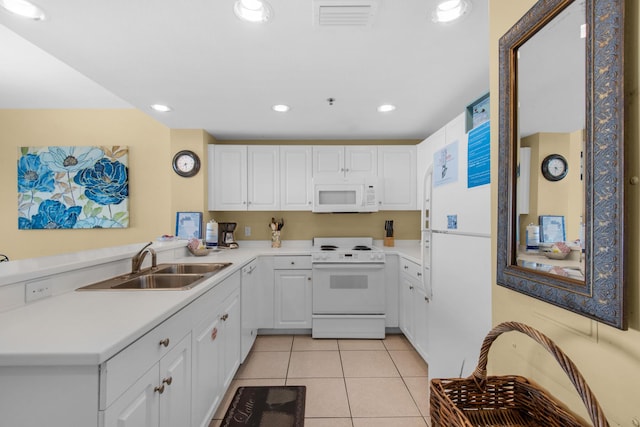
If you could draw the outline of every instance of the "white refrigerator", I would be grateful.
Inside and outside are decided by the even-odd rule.
[[[464,122],[457,118],[458,126],[447,126],[447,137],[428,149],[429,155],[423,159],[431,161],[424,176],[423,188],[421,224],[423,274],[428,300],[426,317],[428,322],[427,353],[430,378],[466,377],[471,374],[476,365],[482,341],[491,327],[491,248],[490,225],[489,144],[489,124],[468,134],[464,132]]]

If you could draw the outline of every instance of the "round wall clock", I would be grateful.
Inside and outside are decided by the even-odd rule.
[[[200,160],[197,154],[192,151],[188,150],[182,150],[175,154],[172,164],[173,166],[173,170],[179,175],[183,177],[190,177],[194,176],[199,172],[200,166]]]
[[[544,178],[550,181],[558,181],[562,179],[567,175],[568,169],[568,164],[566,160],[562,155],[556,154],[552,154],[544,158],[541,165],[541,170]]]

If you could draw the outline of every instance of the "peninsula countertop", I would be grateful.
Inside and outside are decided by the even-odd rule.
[[[251,242],[241,242],[240,249],[222,250],[204,257],[185,256],[176,258],[171,262],[232,262],[231,266],[214,275],[205,282],[189,290],[155,291],[70,291],[21,306],[0,313],[0,366],[75,365],[99,365],[115,355],[119,351],[173,315],[250,262],[260,256],[306,255],[311,253],[313,248],[310,241],[283,242],[282,248],[271,248],[269,242]],[[65,263],[59,262],[41,268],[58,275],[66,269],[77,269],[91,265],[93,261],[76,254],[67,258]],[[383,247],[386,253],[395,253],[419,263],[420,254],[418,241],[399,242],[396,247]],[[114,250],[108,251],[110,258],[129,257],[132,248],[125,247],[124,254]],[[35,272],[31,270],[25,274],[16,273],[23,278],[34,277]],[[40,261],[26,261],[32,265],[47,264]],[[85,284],[94,282],[89,274]],[[95,252],[89,252],[89,257],[95,256]]]

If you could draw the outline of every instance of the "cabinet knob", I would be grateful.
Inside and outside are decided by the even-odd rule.
[[[406,270],[409,268],[408,265],[404,265],[403,269],[404,268]]]
[[[162,394],[164,392],[165,388],[164,384],[157,386],[154,388],[154,392],[159,392],[157,393]]]
[[[168,347],[170,342],[170,340],[169,338],[165,338],[159,342],[159,345],[166,347]]]
[[[307,277],[307,280],[310,281],[313,279],[311,277]]]
[[[291,261],[291,265],[295,265],[295,262],[293,261]]]
[[[163,384],[171,385],[172,381],[172,377],[167,377],[169,378],[164,378],[162,381]]]
[[[422,273],[418,272],[417,275],[419,277],[423,276],[422,275]]]
[[[227,320],[229,316],[228,313],[226,313],[222,315],[221,318],[222,321],[226,321]]]
[[[409,286],[409,289],[412,290],[414,289],[414,286]]]
[[[426,302],[430,302],[430,299],[429,298],[425,296],[424,299]]]
[[[211,333],[211,339],[212,341],[216,339],[217,338],[217,334],[218,332],[217,328],[214,328]]]

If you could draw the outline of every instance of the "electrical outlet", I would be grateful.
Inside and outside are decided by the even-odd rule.
[[[26,302],[30,302],[38,300],[47,297],[51,296],[51,288],[49,284],[49,280],[46,279],[27,283],[25,287],[26,291],[25,298]]]
[[[251,227],[249,226],[245,226],[245,236],[251,236]]]

